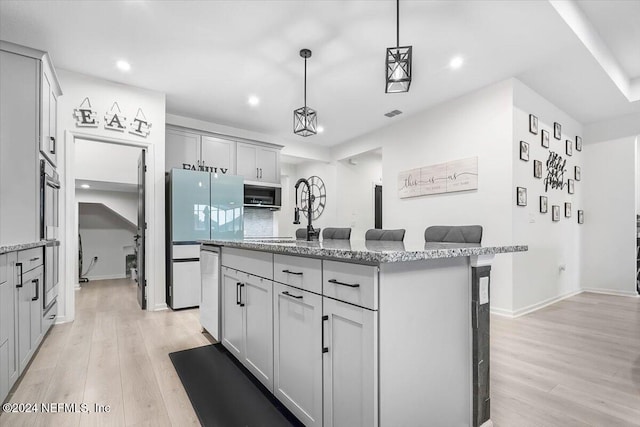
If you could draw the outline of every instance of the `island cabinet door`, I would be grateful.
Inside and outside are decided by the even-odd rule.
[[[274,395],[306,426],[322,426],[322,348],[321,344],[322,318],[322,296],[277,283],[274,284]]]
[[[273,302],[272,298],[273,281],[248,274],[244,274],[244,279],[240,289],[240,300],[244,310],[244,352],[241,360],[245,367],[255,375],[269,390],[273,393]]]
[[[324,427],[339,427],[343,426],[358,427],[378,426],[377,389],[377,312],[328,298],[323,296],[323,320],[325,324],[323,329],[324,365],[323,379],[324,385]]]
[[[243,321],[243,308],[240,301],[241,280],[237,271],[223,266],[222,271],[222,282],[223,286],[222,293],[222,345],[233,354],[239,361],[243,352],[243,332],[244,328]]]

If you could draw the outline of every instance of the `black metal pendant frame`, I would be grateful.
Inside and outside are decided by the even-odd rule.
[[[304,70],[304,106],[293,111],[293,130],[295,134],[305,137],[317,134],[317,112],[307,106],[306,95],[307,59],[311,57],[312,53],[310,49],[302,49],[300,52],[300,56],[304,59],[305,63]]]
[[[412,76],[412,46],[400,46],[399,39],[399,0],[396,0],[396,47],[387,48],[386,53],[386,78],[385,93],[397,93],[408,92],[411,84]]]

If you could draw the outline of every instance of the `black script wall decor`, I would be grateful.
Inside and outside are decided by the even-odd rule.
[[[546,166],[547,174],[544,180],[545,188],[545,192],[547,192],[551,189],[555,189],[562,190],[567,185],[564,181],[564,174],[566,171],[566,165],[567,161],[558,153],[550,151],[549,156],[546,162]]]

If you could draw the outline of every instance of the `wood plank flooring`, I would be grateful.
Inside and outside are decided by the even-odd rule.
[[[39,402],[80,403],[110,405],[110,413],[0,414],[0,426],[179,426],[198,425],[198,420],[170,361],[167,353],[208,344],[208,339],[201,332],[197,310],[146,312],[137,308],[135,283],[125,280],[107,280],[87,283],[76,295],[76,319],[73,323],[54,326],[11,398],[10,402]],[[640,426],[640,299],[583,293],[521,318],[509,319],[496,316],[491,317],[491,377],[492,419],[496,427],[561,426]]]
[[[496,427],[559,426],[640,426],[640,298],[614,296],[591,293],[583,293],[517,319],[508,319],[497,316],[491,317],[491,386],[492,420]]]

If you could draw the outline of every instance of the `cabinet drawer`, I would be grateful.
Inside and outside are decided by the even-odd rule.
[[[0,284],[5,282],[7,279],[7,256],[7,254],[0,255]]]
[[[174,244],[172,248],[172,258],[174,259],[195,258],[199,258],[200,254],[200,244],[192,245],[176,245]]]
[[[222,247],[222,265],[237,270],[249,273],[263,278],[273,279],[273,253]]]
[[[320,259],[308,258],[275,254],[274,257],[274,280],[289,285],[320,294],[322,291],[322,265]]]
[[[324,261],[323,270],[323,295],[363,307],[375,310],[378,310],[378,267],[374,266],[369,266],[332,261]]]
[[[43,317],[43,334],[45,334],[54,323],[57,316],[57,302],[55,302]]]
[[[30,249],[21,251],[18,252],[18,258],[17,262],[22,264],[22,269],[23,273],[31,270],[39,266],[43,265],[43,247],[38,247]]]

